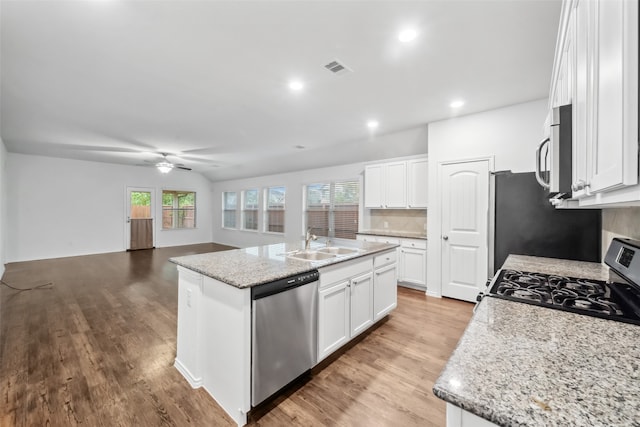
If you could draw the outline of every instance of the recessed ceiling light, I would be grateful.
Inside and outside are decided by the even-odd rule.
[[[289,88],[294,91],[299,91],[303,89],[304,88],[304,84],[303,82],[298,80],[294,80],[289,83]]]
[[[462,107],[465,103],[465,102],[461,100],[457,100],[452,102],[451,101],[450,107],[453,108],[458,108]]]
[[[379,124],[379,122],[375,120],[369,120],[367,123],[367,127],[370,129],[374,129],[378,128]]]
[[[413,41],[417,36],[417,32],[416,30],[411,28],[412,29],[407,29],[403,30],[398,34],[398,38],[400,42],[407,43]]]

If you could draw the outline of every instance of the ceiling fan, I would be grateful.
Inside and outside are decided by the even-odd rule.
[[[181,170],[190,171],[193,169],[186,167],[182,164],[178,163],[172,163],[167,159],[168,153],[161,153],[163,152],[157,154],[159,154],[163,157],[162,161],[158,162],[154,162],[146,160],[144,162],[150,163],[154,163],[154,165],[160,172],[165,174],[168,173],[175,168]]]

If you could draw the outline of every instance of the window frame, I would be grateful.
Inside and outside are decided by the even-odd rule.
[[[266,234],[282,235],[285,234],[286,228],[286,201],[287,187],[284,185],[272,185],[263,188],[262,219],[262,232]],[[282,209],[269,209],[269,197],[271,189],[282,189],[283,195]],[[282,211],[282,231],[272,231],[268,229],[272,224],[269,222],[270,212],[279,212]]]
[[[238,230],[238,202],[239,198],[238,195],[238,191],[223,191],[221,196],[222,198],[222,216],[221,220],[222,224],[221,224],[223,229],[234,230]],[[235,209],[227,209],[225,194],[231,194],[231,193],[235,194]],[[225,222],[226,217],[225,213],[228,211],[229,212],[233,211],[234,227],[228,227]]]
[[[308,189],[310,186],[323,185],[329,185],[329,207],[327,211],[328,215],[327,220],[327,236],[321,235],[316,232],[312,233],[330,239],[338,238],[343,239],[356,240],[361,218],[362,200],[363,196],[362,191],[362,182],[360,178],[347,178],[345,179],[337,179],[310,183],[303,185],[303,193],[302,222],[303,226],[302,233],[304,235],[309,226],[308,221]],[[355,229],[353,232],[354,238],[344,237],[335,237],[336,227],[335,219],[336,213],[335,190],[338,184],[350,183],[351,182],[357,183],[358,189],[358,199],[356,213],[356,217],[357,221]]]
[[[241,201],[241,228],[243,231],[254,232],[259,232],[260,228],[260,188],[249,188],[241,191],[242,196]],[[255,209],[246,209],[246,198],[248,192],[254,192],[254,190],[256,194],[256,198]],[[247,212],[255,212],[255,228],[246,228]]]
[[[197,192],[194,190],[176,190],[163,188],[161,191],[161,208],[162,214],[161,227],[162,231],[181,230],[192,230],[197,228],[198,221],[197,220]],[[180,222],[179,218],[180,216],[179,212],[182,211],[185,213],[189,210],[193,211],[193,227],[184,227],[186,226],[179,227],[175,225]],[[191,209],[179,206],[180,200],[179,195],[193,194],[193,208]],[[172,211],[171,219],[172,223],[172,227],[165,227],[165,223],[164,218],[166,209]],[[165,194],[173,194],[173,206],[169,208],[164,203]],[[182,221],[183,225],[186,217],[185,214]]]

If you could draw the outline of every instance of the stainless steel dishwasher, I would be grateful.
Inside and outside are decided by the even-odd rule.
[[[256,406],[277,391],[313,367],[317,360],[317,328],[318,270],[297,275],[254,287],[251,291],[252,305],[252,354],[251,405]]]

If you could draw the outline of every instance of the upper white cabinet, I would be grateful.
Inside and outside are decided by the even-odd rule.
[[[398,161],[369,165],[365,166],[364,181],[364,208],[381,209],[427,208],[427,158],[404,161]]]
[[[567,0],[563,5],[561,24],[557,46],[550,100],[551,107],[572,103],[573,107],[572,149],[573,153],[572,169],[573,197],[579,199],[579,206],[633,205],[640,203],[640,189],[638,175],[638,0]]]
[[[407,162],[407,195],[408,199],[407,204],[407,208],[427,208],[427,190],[428,162],[426,158],[422,159],[411,160]]]

